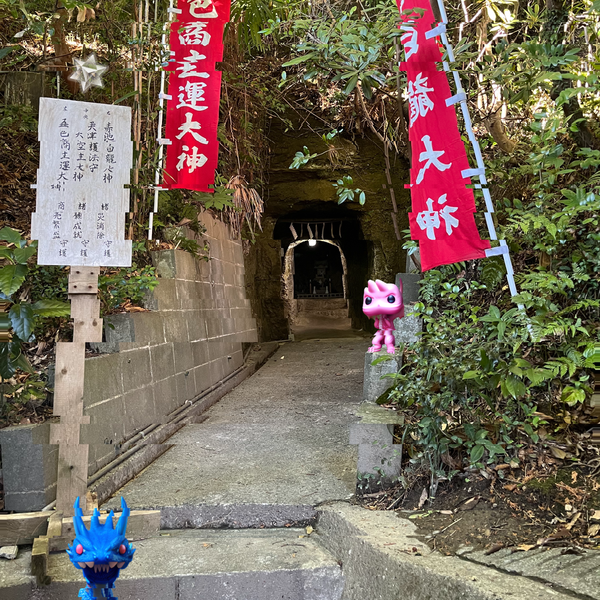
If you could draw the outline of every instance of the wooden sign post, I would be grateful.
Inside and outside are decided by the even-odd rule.
[[[83,412],[85,342],[102,342],[102,320],[99,315],[98,278],[100,266],[130,266],[132,242],[124,239],[125,215],[129,208],[129,191],[123,187],[129,183],[133,157],[131,137],[131,108],[47,98],[41,98],[40,103],[39,138],[41,143],[37,185],[36,211],[32,216],[32,239],[38,239],[38,265],[70,265],[69,294],[74,325],[73,342],[57,343],[54,414],[60,417],[60,423],[52,425],[50,444],[59,444],[59,460],[57,484],[57,510],[65,516],[73,516],[75,499],[80,496],[83,512],[89,512],[86,502],[87,482],[88,446],[80,443],[81,424],[90,424]]]

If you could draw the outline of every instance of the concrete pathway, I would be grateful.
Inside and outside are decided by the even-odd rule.
[[[362,398],[364,354],[369,342],[365,337],[285,342],[258,372],[241,384],[207,412],[205,423],[187,425],[168,441],[175,445],[120,491],[132,509],[157,508],[162,509],[162,528],[197,527],[275,527],[301,525],[313,522],[316,517],[315,507],[326,502],[349,499],[356,489],[356,448],[349,445],[349,429]],[[118,507],[118,498],[113,498],[106,507]]]

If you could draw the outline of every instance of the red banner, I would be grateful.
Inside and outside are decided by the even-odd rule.
[[[171,60],[166,70],[170,71],[166,116],[165,137],[168,143],[166,157],[163,188],[181,188],[211,193],[218,160],[218,144],[217,135],[221,82],[221,73],[214,67],[223,59],[223,29],[230,16],[230,0],[180,0],[178,4],[178,18],[171,26],[170,38]]]
[[[436,69],[442,60],[440,45],[435,34],[428,39],[426,35],[435,23],[429,0],[398,0],[404,34],[400,37],[405,51],[405,62],[399,66],[407,72],[409,107],[409,137],[412,149],[412,166],[410,180],[412,211],[409,215],[411,238],[419,241],[422,269],[426,270],[445,264],[485,257],[485,250],[491,247],[489,241],[480,238],[474,219],[475,203],[473,190],[467,187],[471,180],[462,173],[470,168],[464,145],[459,132],[454,104],[445,102],[452,97],[446,73]],[[405,15],[403,11],[419,8],[422,13],[415,11]]]

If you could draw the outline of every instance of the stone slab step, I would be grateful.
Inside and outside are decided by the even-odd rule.
[[[115,586],[115,595],[121,600],[241,600],[340,600],[343,588],[341,569],[336,560],[307,535],[304,529],[254,531],[184,530],[163,532],[158,536],[134,543],[136,553],[130,566],[123,571]],[[11,569],[20,568],[23,574],[13,573],[11,578],[0,577],[0,597],[4,600],[64,600],[77,597],[79,589],[83,586],[81,572],[72,566],[65,553],[50,555],[49,570],[52,581],[51,585],[33,591],[33,582],[27,572],[27,556],[21,556],[19,564],[11,563]]]
[[[330,299],[299,299],[297,302],[298,313],[312,313],[322,311],[346,311],[347,315],[348,304],[346,299],[342,298],[334,298]]]

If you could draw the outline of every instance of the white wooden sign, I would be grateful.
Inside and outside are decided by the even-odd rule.
[[[125,215],[129,210],[129,191],[123,187],[129,183],[133,157],[133,146],[131,140],[131,109],[127,107],[48,98],[41,98],[39,123],[40,159],[37,180],[36,212],[32,214],[32,239],[38,240],[38,265],[100,266],[131,266],[132,241],[124,239],[125,227]]]

